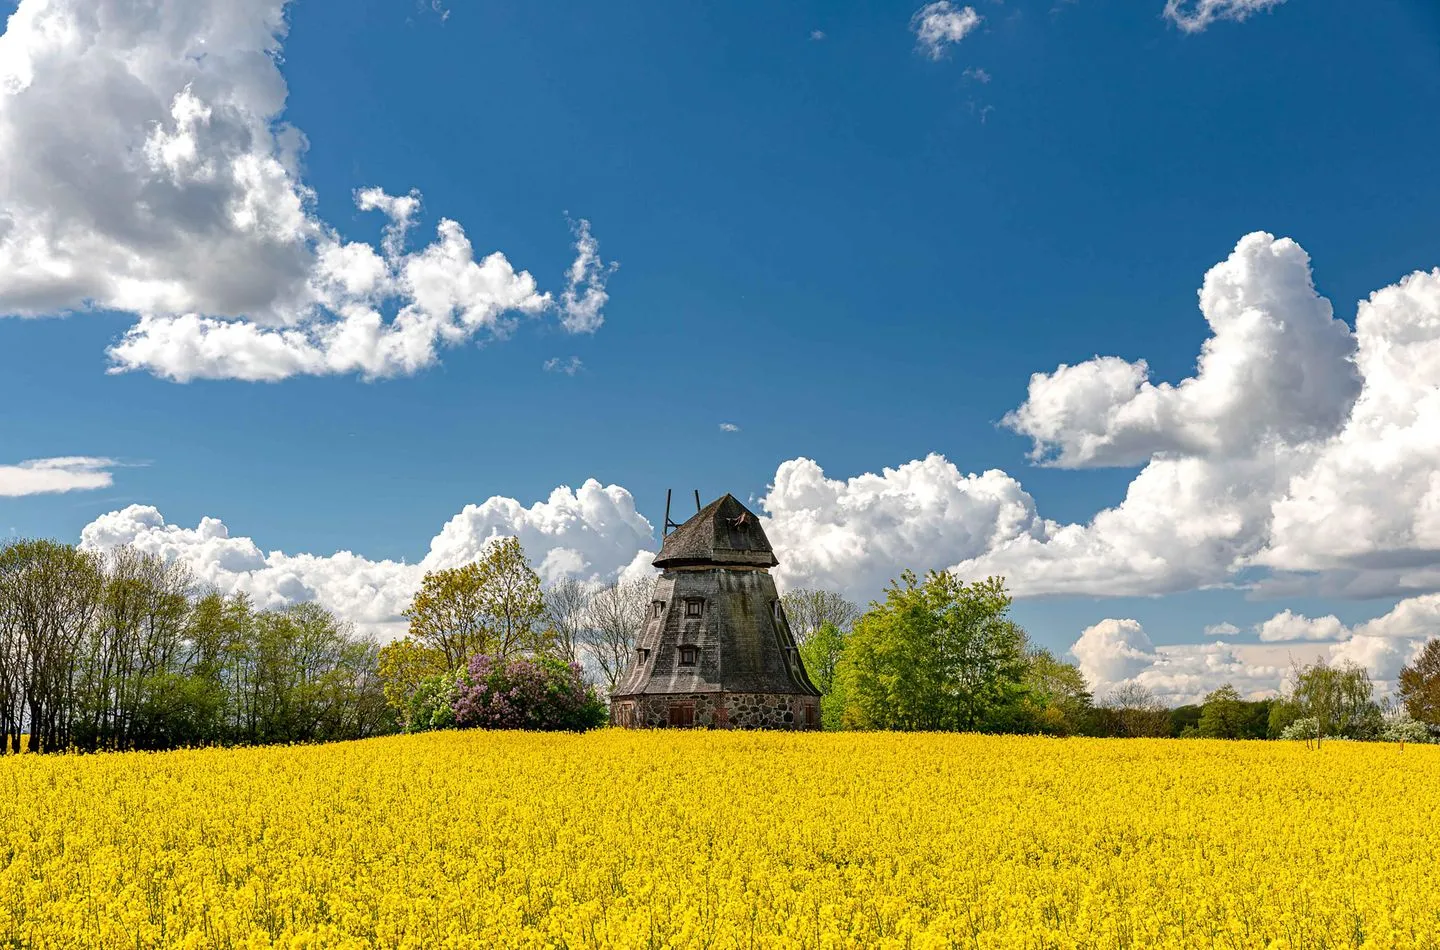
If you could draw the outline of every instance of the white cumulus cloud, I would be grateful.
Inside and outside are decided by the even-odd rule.
[[[957,43],[979,26],[983,19],[972,6],[957,7],[948,0],[937,0],[924,6],[915,12],[911,20],[911,29],[916,35],[918,48],[934,60],[943,57],[947,45]]]
[[[526,506],[514,499],[496,496],[456,513],[430,542],[429,552],[418,564],[373,559],[347,551],[326,555],[263,550],[250,536],[233,536],[222,520],[206,516],[194,529],[168,523],[156,507],[135,505],[100,516],[82,530],[81,547],[102,552],[124,544],[189,566],[201,583],[228,593],[246,592],[260,608],[273,608],[314,600],[361,627],[389,635],[403,630],[402,614],[427,571],[464,565],[480,557],[489,543],[501,536],[517,536],[541,578],[549,582],[567,576],[598,582],[648,574],[654,529],[636,510],[630,493],[617,486],[603,486],[592,478],[576,489],[557,487],[548,499]]]
[[[101,489],[109,487],[113,481],[112,468],[117,464],[113,459],[88,457],[58,457],[23,461],[16,464],[0,464],[0,497],[14,497]]]
[[[554,309],[567,330],[592,331],[603,322],[605,266],[587,221],[576,223],[576,258],[558,301],[498,252],[478,256],[459,222],[441,218],[433,242],[409,252],[404,245],[420,208],[419,195],[389,196],[375,188],[357,191],[357,206],[385,214],[389,221],[381,247],[345,241],[314,213],[314,194],[299,175],[306,137],[283,120],[287,86],[279,67],[288,0],[21,0],[0,42],[0,315],[41,316],[94,309],[132,312],[138,320],[109,351],[114,371],[141,370],[179,381],[208,377],[271,381],[297,375],[344,373],[372,378],[411,373],[435,363],[440,350],[475,339],[504,338],[518,317]]]

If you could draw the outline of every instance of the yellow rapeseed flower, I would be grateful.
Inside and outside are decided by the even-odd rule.
[[[1054,739],[946,735],[605,731],[585,735],[449,732],[310,747],[4,758],[0,765],[0,947],[328,948],[839,947],[922,948],[1440,948],[1440,748],[1335,742],[1313,752],[1298,743]]]

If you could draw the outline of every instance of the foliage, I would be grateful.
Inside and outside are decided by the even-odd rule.
[[[1023,678],[1027,669],[1025,633],[1007,617],[1010,600],[999,577],[967,585],[948,572],[929,572],[922,583],[908,570],[887,588],[885,602],[876,604],[855,623],[840,669],[847,695],[845,723],[854,727],[911,730],[959,730],[991,728],[1014,719],[1014,708],[1024,693]]]
[[[1278,737],[1283,740],[1305,740],[1307,744],[1313,741],[1318,743],[1322,736],[1320,719],[1314,717],[1301,717],[1293,720],[1283,727]]]
[[[402,727],[412,732],[418,723],[424,723],[421,728],[428,727],[429,716],[418,720],[412,719],[412,714],[418,714],[423,705],[416,705],[414,698],[422,684],[446,672],[446,661],[442,650],[421,643],[410,637],[405,637],[388,644],[379,650],[378,672],[387,704],[399,714]]]
[[[579,666],[550,656],[506,658],[480,654],[471,659],[464,676],[457,683],[453,701],[454,720],[458,726],[491,729],[518,729],[582,731],[604,725],[608,718],[607,706],[584,681]]]
[[[1197,728],[1199,736],[1205,738],[1238,739],[1244,737],[1244,705],[1239,693],[1232,685],[1228,683],[1206,695],[1202,708],[1202,712]]]
[[[415,732],[447,728],[457,725],[454,709],[460,686],[459,676],[455,673],[447,671],[430,675],[419,680],[412,691],[405,698],[401,709],[403,728],[409,732]]]
[[[1365,669],[1349,661],[1333,667],[1322,659],[1298,669],[1294,675],[1294,685],[1287,701],[1292,704],[1298,718],[1314,718],[1317,722],[1316,741],[1331,736],[1351,739],[1374,739],[1382,726],[1381,709],[1374,699],[1373,685]]]
[[[820,709],[822,729],[833,730],[842,728],[846,699],[843,680],[837,674],[848,640],[848,635],[833,623],[825,622],[798,647],[802,661],[811,680],[821,693]]]
[[[1431,736],[1426,724],[1413,718],[1404,707],[1386,718],[1380,734],[1381,741],[1398,743],[1402,746],[1406,743],[1427,743],[1431,741]]]
[[[1428,640],[1418,656],[1401,670],[1398,679],[1398,690],[1399,696],[1410,717],[1440,732],[1440,637]]]
[[[588,606],[585,626],[581,632],[582,643],[599,670],[602,688],[607,692],[611,692],[633,658],[636,635],[645,622],[653,591],[653,581],[643,578],[612,582],[594,593]]]
[[[1069,739],[981,735],[664,733],[606,729],[582,735],[449,731],[344,744],[0,760],[0,841],[10,872],[0,876],[1,944],[33,948],[238,947],[497,947],[1148,948],[1433,947],[1440,893],[1429,881],[1440,849],[1440,747],[1336,743],[1315,754],[1283,744]]]
[[[460,567],[427,573],[406,614],[410,637],[444,655],[446,669],[457,670],[476,652],[507,656],[546,649],[552,634],[544,623],[546,608],[539,578],[529,564],[517,538],[503,537],[491,541],[480,560]]]
[[[1057,735],[1073,735],[1082,732],[1091,713],[1092,697],[1083,675],[1077,666],[1060,662],[1049,650],[1038,648],[1029,652],[1022,682],[1022,697],[1017,731]]]
[[[1119,737],[1162,737],[1170,734],[1170,711],[1146,688],[1139,683],[1124,683],[1112,691],[1094,711],[1087,731],[1089,735]]]
[[[49,541],[18,541],[0,545],[0,750],[20,748],[20,733],[29,732],[29,751],[171,748],[186,745],[317,741],[375,735],[393,728],[377,674],[378,648],[317,605],[307,604],[276,611],[256,611],[245,597],[195,591],[193,579],[183,567],[123,546],[103,557]]]

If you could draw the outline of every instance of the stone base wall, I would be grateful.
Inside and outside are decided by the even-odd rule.
[[[672,727],[800,730],[820,728],[818,697],[797,694],[701,693],[634,697],[616,697],[611,704],[611,724],[618,726],[636,728],[668,728]]]

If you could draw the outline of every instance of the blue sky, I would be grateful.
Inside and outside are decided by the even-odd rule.
[[[144,35],[175,13],[160,4],[106,0],[100,7],[158,12],[127,34],[91,25],[114,48],[178,63],[154,88],[168,110],[105,102],[111,133],[23,107],[22,98],[72,81],[62,48],[46,49],[3,121],[7,159],[16,168],[33,159],[12,150],[42,123],[64,124],[65,155],[98,153],[133,134],[138,149],[167,114],[188,67],[201,101],[240,103],[238,118],[302,129],[308,144],[287,182],[314,190],[308,214],[336,236],[380,248],[385,216],[356,208],[355,192],[376,186],[392,196],[419,190],[411,247],[432,242],[442,217],[459,221],[479,257],[495,250],[558,298],[577,252],[568,219],[589,221],[601,262],[619,264],[606,282],[603,326],[569,333],[555,307],[519,316],[506,340],[478,333],[414,372],[298,374],[274,382],[190,378],[150,350],[146,364],[108,373],[121,362],[106,352],[138,323],[120,294],[67,289],[37,308],[16,286],[0,287],[0,464],[78,456],[107,461],[108,484],[95,489],[0,496],[0,531],[77,540],[87,524],[131,505],[154,506],[168,528],[192,529],[207,516],[263,550],[421,562],[448,520],[493,496],[542,503],[557,486],[622,485],[651,524],[659,524],[666,489],[730,492],[760,505],[786,460],[812,459],[830,480],[895,468],[938,452],[961,474],[1000,470],[1024,487],[1042,519],[1084,524],[1121,501],[1146,460],[1044,468],[1029,459],[1035,440],[1001,423],[1026,402],[1031,376],[1101,355],[1146,362],[1155,384],[1193,374],[1209,330],[1196,289],[1256,230],[1295,239],[1310,255],[1316,289],[1353,328],[1358,299],[1440,263],[1440,8],[1428,0],[1208,0],[1167,18],[1162,0],[975,1],[979,24],[931,54],[917,34],[921,3],[505,4],[300,0],[288,5],[279,74],[288,93],[282,115],[244,114],[250,60],[225,58],[227,36],[238,53],[256,42],[234,15],[200,2],[187,30],[208,39],[209,66],[196,51]],[[1380,581],[1354,597],[1322,582],[1285,588],[1283,597],[1237,589],[1274,569],[1234,567],[1202,581],[1161,584],[1160,596],[1107,597],[1102,570],[1076,592],[1026,597],[1016,613],[1041,643],[1065,651],[1085,629],[1107,619],[1142,624],[1150,647],[1118,627],[1118,651],[1207,642],[1202,627],[1228,620],[1256,643],[1251,627],[1285,610],[1353,625],[1431,593],[1428,580]],[[906,556],[796,577],[842,583],[860,599],[875,593],[876,572],[963,562],[1015,567],[959,543],[899,546]],[[45,223],[69,220],[94,195],[66,170],[30,169],[7,196]],[[226,251],[189,222],[185,251],[228,267]],[[175,308],[274,328],[289,318],[205,306]],[[158,253],[202,305],[191,259]],[[826,559],[823,537],[793,541],[794,560]],[[21,0],[18,11],[67,13],[68,0]],[[27,47],[13,20],[0,63]],[[1176,19],[1211,10],[1205,29],[1182,29]],[[244,0],[262,24],[277,3]],[[833,519],[863,537],[888,528]],[[545,369],[546,361],[580,361],[574,374]],[[1418,527],[1400,548],[1429,551]]]

